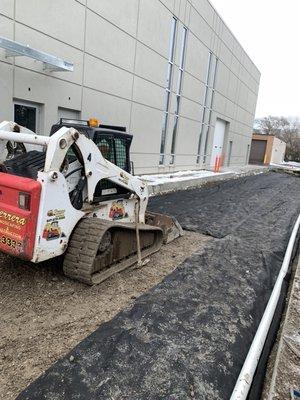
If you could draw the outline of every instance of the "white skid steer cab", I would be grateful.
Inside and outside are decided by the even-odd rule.
[[[53,126],[49,136],[40,136],[12,122],[1,122],[0,130],[0,251],[36,263],[64,255],[64,272],[68,277],[91,285],[99,283],[116,273],[146,258],[160,249],[162,245],[182,235],[182,231],[177,221],[170,217],[146,212],[148,201],[148,189],[145,183],[130,173],[130,147],[133,136],[126,134],[126,128],[99,125],[97,120],[84,121],[62,120]]]

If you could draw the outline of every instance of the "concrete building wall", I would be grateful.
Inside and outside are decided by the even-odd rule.
[[[281,140],[277,138],[274,138],[272,153],[271,158],[271,163],[277,164],[281,164],[284,160],[287,146],[286,143]]]
[[[219,118],[228,122],[223,151],[226,163],[241,165],[248,161],[260,77],[260,73],[208,0],[91,0],[25,0],[3,0],[0,5],[1,36],[26,44],[74,63],[74,72],[44,72],[42,64],[27,58],[6,59],[4,50],[0,50],[0,120],[13,120],[13,101],[29,102],[39,108],[38,130],[47,134],[62,113],[78,115],[83,119],[96,116],[104,123],[126,126],[134,136],[132,155],[136,172],[141,173],[165,172],[181,169],[197,169],[210,165],[215,122]],[[166,106],[167,73],[169,65],[171,27],[174,16],[177,21],[167,126],[163,162],[160,166],[162,129]],[[218,59],[215,78],[208,91],[207,86],[210,52]],[[181,69],[182,40],[184,27],[187,28],[186,52],[183,65]],[[179,76],[182,69],[182,83],[179,111],[176,107]],[[172,140],[175,117],[178,112],[176,142],[172,149]],[[229,142],[231,142],[231,157],[228,161]],[[204,106],[212,109],[204,116]],[[201,147],[198,151],[201,132]]]

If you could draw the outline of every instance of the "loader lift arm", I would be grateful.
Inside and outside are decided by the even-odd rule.
[[[83,164],[82,166],[87,183],[87,199],[89,203],[93,203],[94,199],[95,189],[100,180],[106,179],[126,189],[136,196],[139,200],[139,222],[144,223],[146,218],[144,218],[148,203],[148,189],[146,184],[138,178],[130,174],[104,158],[99,149],[93,141],[73,128],[69,128],[63,127],[50,137],[38,135],[26,129],[24,133],[13,132],[15,124],[11,122],[4,122],[0,124],[0,163],[4,162],[7,155],[6,147],[8,142],[22,143],[37,146],[46,147],[46,156],[44,168],[44,173],[50,173],[51,179],[56,180],[58,174],[70,148],[74,145],[80,153]]]

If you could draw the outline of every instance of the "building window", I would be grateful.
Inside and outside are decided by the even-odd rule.
[[[181,99],[183,82],[184,69],[186,52],[187,36],[187,28],[183,26],[182,36],[181,51],[180,55],[179,70],[178,83],[176,97],[176,105],[174,121],[173,132],[172,136],[171,157],[170,164],[174,164],[175,160],[176,142],[178,129],[179,117]]]
[[[165,105],[163,121],[162,126],[161,145],[160,150],[160,159],[159,161],[160,165],[163,165],[165,161],[166,144],[167,132],[169,117],[169,110],[170,106],[171,92],[174,62],[175,48],[176,39],[177,23],[177,19],[173,17],[172,22],[170,37],[169,55],[167,75],[167,81],[165,99]]]
[[[228,155],[227,166],[229,167],[231,165],[231,161],[233,146],[233,141],[229,141],[229,148]]]
[[[32,130],[30,131],[37,132],[40,128],[40,107],[37,105],[25,102],[21,102],[17,101],[14,104],[14,122],[21,126],[26,127],[26,128]]]
[[[80,120],[81,116],[81,112],[77,110],[70,109],[61,107],[58,107],[58,120],[59,122],[61,118],[65,119],[74,120]]]
[[[250,152],[250,150],[251,146],[249,145],[247,146],[246,161],[246,165],[249,164]]]
[[[215,86],[217,73],[218,59],[211,51],[209,54],[209,58],[207,74],[205,93],[203,114],[201,126],[201,130],[199,140],[197,158],[197,164],[199,164],[202,158],[204,163],[206,162],[209,134],[211,126],[212,118],[212,111],[215,92]],[[203,142],[204,144],[203,155],[202,152]]]

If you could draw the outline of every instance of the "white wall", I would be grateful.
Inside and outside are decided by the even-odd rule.
[[[6,59],[4,51],[0,49],[0,93],[1,99],[0,120],[13,119],[13,98],[40,104],[42,112],[41,127],[46,135],[58,118],[58,108],[69,109],[81,114],[82,118],[97,117],[105,123],[127,126],[134,136],[132,155],[137,173],[150,173],[203,167],[196,164],[197,151],[201,127],[207,69],[210,49],[219,59],[219,63],[210,134],[208,140],[210,154],[215,122],[218,117],[229,122],[229,131],[226,140],[233,140],[232,165],[246,164],[247,145],[251,144],[252,129],[260,77],[260,73],[224,23],[207,0],[64,0],[6,0],[0,4],[1,35],[55,55],[74,63],[74,72],[45,73],[41,64],[33,60],[22,58]],[[159,166],[160,145],[164,105],[171,22],[174,14],[178,19],[178,27],[169,125],[166,146],[166,166]],[[174,114],[182,26],[189,29],[175,162],[174,166],[169,165]],[[210,165],[209,156],[206,162]]]
[[[285,155],[286,151],[286,147],[287,147],[286,143],[279,139],[275,137],[274,136],[273,149],[272,147],[271,163],[278,164],[282,163],[284,160]]]

